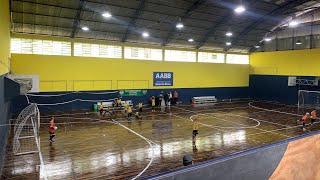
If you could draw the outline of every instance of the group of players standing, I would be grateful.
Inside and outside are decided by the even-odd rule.
[[[122,103],[122,99],[120,98],[116,98],[118,99],[115,99],[112,105],[113,109],[121,109],[123,105],[124,110],[124,112],[129,120],[131,119],[133,111],[132,107],[133,105],[125,101],[124,104]],[[113,115],[113,113],[111,111],[109,106],[108,106],[105,108],[104,109],[103,102],[100,102],[99,107],[100,116],[103,116],[103,118],[106,114],[107,113],[111,115]],[[138,105],[138,109],[135,113],[135,118],[137,119],[141,119],[141,116],[143,105],[141,102]]]
[[[311,111],[311,116],[309,112],[308,112],[303,116],[301,120],[299,120],[297,121],[302,123],[303,132],[304,131],[306,131],[306,124],[309,119],[311,120],[311,126],[313,125],[316,120],[316,110],[312,110],[314,111]]]

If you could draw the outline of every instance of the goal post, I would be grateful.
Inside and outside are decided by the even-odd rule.
[[[40,117],[40,113],[38,108],[36,104],[31,104],[24,109],[22,111],[14,122],[13,137],[13,151],[14,155],[21,155],[33,153],[38,153],[40,148],[39,143],[40,145],[39,138]]]
[[[298,93],[298,107],[305,108],[313,108],[320,109],[320,91],[315,91],[299,90]]]

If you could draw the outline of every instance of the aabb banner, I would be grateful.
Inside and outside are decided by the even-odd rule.
[[[154,72],[153,75],[153,85],[156,86],[173,86],[173,72]]]

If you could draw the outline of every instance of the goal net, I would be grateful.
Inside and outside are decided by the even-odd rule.
[[[31,104],[24,109],[22,111],[14,122],[14,132],[13,147],[13,151],[14,155],[20,155],[34,153],[38,153],[40,148],[39,145],[40,144],[39,139],[40,114],[36,104]]]
[[[320,91],[313,91],[299,90],[298,95],[298,107],[305,108],[316,108],[316,109],[320,108]]]

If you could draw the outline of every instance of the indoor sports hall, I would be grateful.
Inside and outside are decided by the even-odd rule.
[[[0,56],[0,179],[4,180],[125,179],[204,179],[243,179],[247,180],[282,179],[295,180],[320,179],[320,119],[317,115],[320,111],[320,2],[306,0],[69,0],[0,0],[0,37],[1,41]]]

